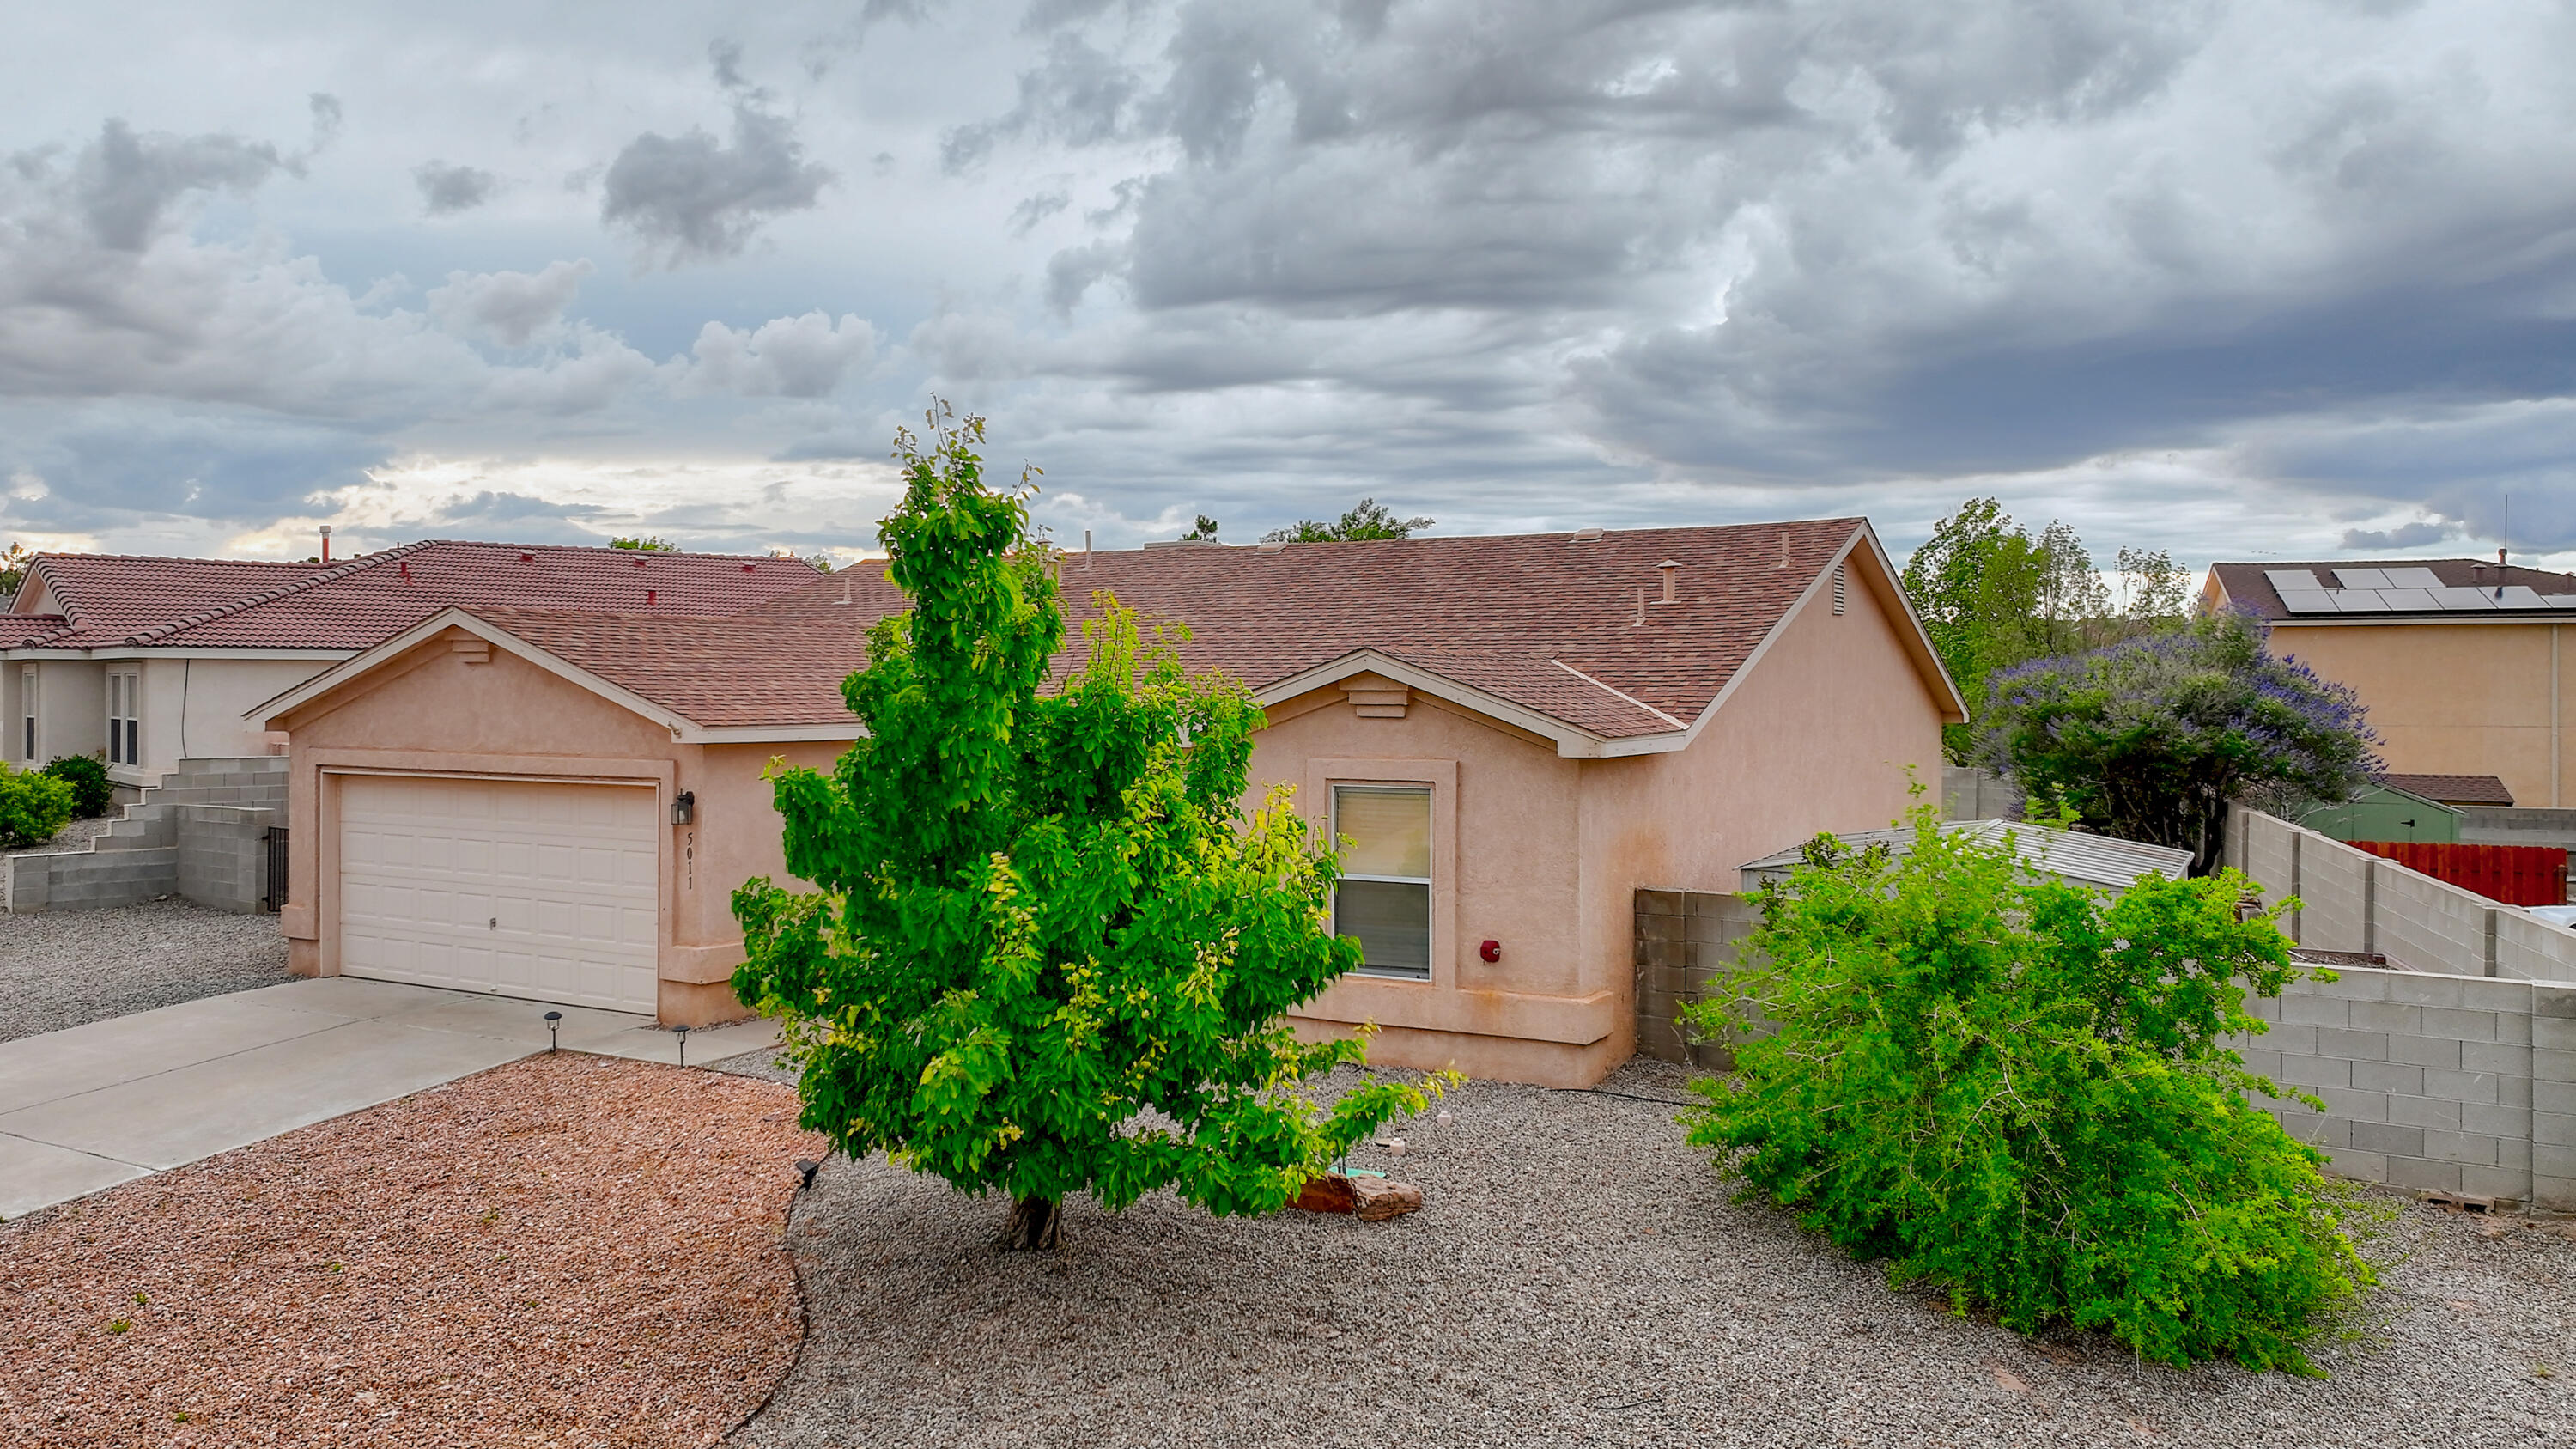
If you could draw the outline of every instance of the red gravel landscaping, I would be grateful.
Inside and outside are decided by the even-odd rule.
[[[780,1245],[798,1157],[821,1157],[820,1140],[796,1130],[793,1090],[745,1078],[570,1053],[535,1057],[0,1226],[0,1442],[13,1446],[447,1445],[709,1445],[760,1403],[794,1358],[801,1332],[796,1285]]]

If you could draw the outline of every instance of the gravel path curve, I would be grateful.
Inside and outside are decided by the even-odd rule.
[[[771,1085],[700,1071],[565,1052],[535,1057],[30,1215],[0,1230],[0,1441],[12,1449],[228,1449],[232,1446],[687,1449],[712,1443],[758,1405],[792,1359],[801,1329],[793,1273],[779,1246],[799,1158],[819,1149],[793,1126],[794,1096]]]
[[[277,984],[294,978],[286,971],[286,947],[276,916],[222,912],[175,899],[101,910],[0,915],[0,1042],[214,995]]]
[[[1296,1214],[1219,1222],[1161,1195],[1113,1217],[1082,1201],[1068,1207],[1068,1249],[1050,1257],[1000,1255],[988,1245],[1003,1209],[884,1163],[835,1160],[796,1209],[789,1235],[809,1304],[809,1340],[769,1407],[731,1442],[770,1449],[834,1445],[1873,1445],[2526,1445],[2576,1436],[2576,1243],[2539,1228],[2407,1208],[2389,1243],[2410,1253],[2372,1306],[2370,1333],[2324,1352],[2325,1382],[2211,1366],[2185,1374],[2138,1365],[2105,1339],[2039,1345],[1885,1287],[1882,1275],[1800,1235],[1775,1212],[1735,1203],[1659,1102],[1479,1082],[1450,1097],[1454,1125],[1407,1125],[1408,1156],[1361,1161],[1425,1186],[1426,1209],[1386,1225]],[[1603,1088],[1672,1098],[1684,1080],[1675,1069],[1636,1062]]]

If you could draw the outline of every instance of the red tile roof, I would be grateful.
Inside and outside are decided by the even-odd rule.
[[[1196,547],[1063,556],[1059,574],[1070,623],[1065,671],[1080,653],[1079,621],[1096,614],[1092,593],[1106,590],[1151,616],[1185,622],[1194,635],[1181,651],[1193,668],[1228,671],[1258,691],[1367,649],[1610,740],[1675,731],[1700,716],[1797,599],[1866,525],[1856,518],[1777,524],[1621,531],[1589,539],[1567,534],[1411,539],[1256,548]],[[479,607],[471,611],[546,649],[706,726],[837,722],[840,678],[865,663],[865,628],[908,603],[872,560],[728,619],[526,615]],[[1675,563],[1676,603],[1660,604],[1663,562]]]
[[[2390,773],[2377,777],[2383,784],[2445,804],[2512,806],[2515,799],[2499,777],[2486,775],[2408,774]]]
[[[117,603],[90,581],[63,597],[73,617],[70,631],[31,642],[53,647],[130,646],[356,650],[371,646],[450,606],[465,603],[719,615],[752,608],[814,581],[813,567],[795,559],[431,540],[382,551],[328,566],[236,565],[232,568],[293,569],[295,574],[219,597],[165,595],[156,613]],[[95,606],[83,602],[95,594],[110,600]]]
[[[2445,619],[2491,619],[2500,614],[2531,617],[2535,610],[2507,608],[2474,612],[2330,614],[2292,614],[2267,576],[2269,571],[2307,571],[2331,587],[2336,569],[2361,568],[2377,569],[2418,568],[2431,570],[2445,587],[2526,586],[2543,595],[2576,593],[2576,576],[2513,565],[2502,569],[2489,559],[2429,559],[2308,562],[2214,563],[2211,568],[2230,604],[2245,608],[2266,620],[2308,622],[2328,617],[2339,622],[2398,621],[2417,624]],[[2544,607],[2539,613],[2566,619],[2566,611]]]
[[[0,649],[32,641],[43,636],[60,631],[68,622],[64,616],[57,614],[38,614],[32,615],[0,614]]]
[[[76,649],[118,640],[135,632],[303,580],[320,572],[320,566],[300,563],[50,553],[37,555],[30,563],[52,606],[63,616],[47,636],[0,636],[9,645],[41,643]]]

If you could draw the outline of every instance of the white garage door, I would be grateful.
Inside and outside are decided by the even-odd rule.
[[[347,975],[628,1011],[656,1011],[658,795],[649,787],[350,775],[339,782],[341,967]]]

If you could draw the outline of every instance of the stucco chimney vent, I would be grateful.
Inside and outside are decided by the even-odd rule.
[[[1597,526],[1588,526],[1577,529],[1573,536],[1576,541],[1597,541],[1603,537],[1605,530]]]
[[[1669,604],[1677,602],[1677,575],[1681,564],[1677,561],[1668,559],[1656,565],[1661,574],[1662,584],[1661,603]]]

